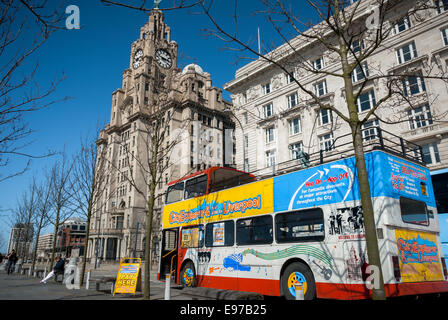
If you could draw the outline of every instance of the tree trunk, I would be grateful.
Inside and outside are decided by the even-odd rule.
[[[366,237],[367,251],[369,265],[378,267],[379,274],[374,275],[379,276],[378,287],[372,289],[372,300],[385,300],[384,281],[376,231],[376,226],[373,207],[371,199],[370,186],[368,178],[368,172],[366,167],[364,151],[361,131],[358,126],[352,126],[353,143],[355,152],[356,165],[358,177],[358,181],[360,190]]]
[[[144,299],[149,301],[150,297],[150,280],[151,258],[151,241],[152,229],[153,213],[155,198],[155,193],[156,185],[153,179],[150,185],[150,195],[148,201],[148,208],[146,228],[145,248],[144,279]]]
[[[37,252],[39,241],[39,235],[42,229],[44,217],[44,213],[43,212],[39,223],[39,225],[36,234],[36,239],[34,247],[33,254],[32,262],[31,271],[34,272],[37,256]]]
[[[84,250],[82,265],[82,268],[80,280],[80,285],[82,286],[84,283],[84,279],[86,267],[86,263],[87,257],[89,239],[90,231],[91,210],[91,205],[89,203],[88,216],[87,214],[86,230]]]
[[[53,239],[53,245],[50,262],[50,270],[52,270],[55,257],[56,248],[57,244],[57,236],[59,225],[60,213],[60,209],[58,208],[55,210],[57,211],[56,214],[55,225]],[[62,235],[61,237],[61,242],[62,240]]]

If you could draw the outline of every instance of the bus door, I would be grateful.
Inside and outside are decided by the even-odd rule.
[[[164,279],[166,274],[171,272],[176,275],[178,255],[178,237],[179,231],[178,227],[173,229],[167,229],[163,231],[161,251],[160,274],[160,280]]]

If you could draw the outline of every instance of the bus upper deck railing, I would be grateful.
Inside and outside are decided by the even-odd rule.
[[[325,145],[325,149],[321,148],[318,152],[307,153],[302,150],[290,150],[295,153],[295,159],[289,160],[271,165],[264,168],[249,172],[255,175],[258,179],[262,179],[277,175],[308,168],[329,162],[353,156],[355,153],[353,145],[352,133],[336,137],[332,142]],[[424,166],[425,164],[422,147],[414,143],[394,134],[380,128],[373,126],[362,130],[364,152],[376,150],[382,150],[395,155]]]

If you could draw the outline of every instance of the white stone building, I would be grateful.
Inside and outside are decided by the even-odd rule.
[[[322,149],[325,157],[342,157],[351,140],[349,125],[334,113],[320,108],[284,71],[260,58],[237,70],[234,78],[223,87],[232,93],[235,114],[241,122],[245,130],[236,130],[236,162],[239,169],[248,168],[250,172],[262,175],[282,172],[284,167],[296,163],[292,161],[297,155],[297,149],[316,156]],[[386,15],[385,26],[393,30],[375,53],[363,62],[364,73],[358,68],[352,76],[354,91],[364,86],[357,102],[360,117],[367,114],[374,103],[386,95],[387,91],[382,81],[374,78],[381,75],[397,74],[403,70],[426,76],[445,76],[448,66],[448,2],[435,0],[435,6],[419,13],[421,20],[412,15],[409,19],[400,19],[413,6],[416,1],[399,1]],[[403,93],[409,103],[391,101],[388,105],[379,109],[365,124],[364,138],[365,142],[372,140],[377,132],[375,126],[395,134],[398,142],[400,137],[422,147],[424,159],[429,169],[434,173],[446,174],[448,166],[448,85],[446,81],[416,76],[403,79]],[[308,90],[312,91],[325,103],[329,103],[347,115],[344,85],[343,79],[329,75],[341,71],[340,60],[316,41],[309,41],[299,36],[272,51],[273,55],[282,52],[282,60],[293,61],[295,57],[317,70],[321,69],[330,72],[326,75],[308,72],[295,63],[284,64]],[[352,50],[356,54],[363,45],[362,39],[355,39],[352,43]],[[365,0],[358,12],[364,12],[368,4]],[[400,146],[396,146],[397,152],[401,152]],[[296,49],[291,51],[289,44]],[[336,147],[345,143],[345,147]]]

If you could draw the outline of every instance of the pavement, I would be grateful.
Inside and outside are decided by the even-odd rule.
[[[41,278],[15,273],[9,275],[1,267],[0,272],[0,300],[142,300],[142,292],[138,291],[134,294],[116,294],[114,297],[111,293],[111,283],[105,283],[100,285],[99,291],[96,290],[96,280],[105,277],[116,277],[119,266],[118,264],[104,264],[96,269],[88,267],[86,270],[90,269],[91,273],[88,290],[85,285],[79,289],[68,289],[65,284],[60,283],[62,276],[57,283],[52,277],[46,284],[40,283]],[[221,290],[206,288],[181,288],[178,284],[172,283],[170,289],[170,300],[259,300],[263,298],[258,295],[249,293],[227,290]],[[156,279],[157,275],[157,270],[151,270],[150,277],[150,300],[165,300],[165,281],[160,281]]]

